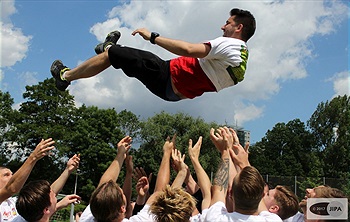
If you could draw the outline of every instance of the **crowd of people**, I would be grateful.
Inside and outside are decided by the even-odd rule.
[[[299,203],[296,195],[286,187],[279,185],[272,189],[268,187],[257,169],[249,164],[248,151],[249,145],[242,147],[235,131],[227,127],[220,127],[209,132],[213,144],[221,155],[221,160],[212,183],[199,160],[202,143],[202,136],[194,143],[190,138],[187,151],[195,172],[191,172],[185,161],[185,156],[176,147],[176,136],[168,137],[163,146],[163,153],[158,172],[151,173],[147,175],[143,168],[134,167],[132,156],[128,154],[132,141],[131,137],[127,136],[120,140],[117,146],[117,153],[114,159],[101,177],[96,189],[92,193],[88,205],[82,213],[76,215],[76,221],[85,222],[134,222],[147,221],[162,222],[205,221],[209,222],[220,221],[266,221],[276,222],[281,221],[290,222],[309,221],[306,216],[306,206],[307,198],[346,198],[343,192],[337,189],[326,186],[320,186],[306,190],[305,198]],[[36,162],[47,155],[54,147],[54,142],[51,138],[41,141],[20,168],[12,175],[11,170],[5,167],[0,167],[0,212],[0,221],[26,221],[30,222],[39,221],[48,221],[55,212],[73,203],[79,203],[80,198],[77,194],[68,195],[58,202],[56,197],[63,187],[69,176],[79,166],[80,156],[76,155],[70,158],[65,169],[56,181],[52,184],[44,180],[31,181],[25,183]],[[118,185],[116,182],[125,163],[126,174],[123,185]],[[132,182],[133,178],[136,182],[137,198],[132,202]],[[177,173],[174,180],[170,181],[170,173],[172,169]],[[17,193],[18,197],[11,197]]]

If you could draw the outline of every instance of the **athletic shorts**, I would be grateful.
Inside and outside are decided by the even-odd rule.
[[[177,101],[181,99],[174,93],[171,85],[170,68],[170,61],[163,60],[154,54],[150,52],[128,47],[119,45],[114,45],[109,48],[108,53],[109,59],[112,66],[117,69],[122,69],[127,76],[136,78],[140,81],[154,94],[163,99],[167,101]]]

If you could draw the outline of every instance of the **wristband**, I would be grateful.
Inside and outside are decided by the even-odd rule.
[[[151,32],[151,36],[150,41],[152,44],[156,44],[155,41],[156,38],[160,36],[160,34],[156,32]]]

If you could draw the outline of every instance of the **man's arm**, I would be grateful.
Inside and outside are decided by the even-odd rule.
[[[189,142],[189,145],[188,150],[190,158],[197,176],[199,186],[201,190],[203,198],[202,203],[202,210],[209,208],[211,200],[211,183],[209,178],[207,174],[201,165],[199,161],[200,150],[202,142],[202,137],[199,137],[199,138],[196,144],[192,147],[192,141],[190,138]]]
[[[131,145],[132,139],[130,136],[126,136],[117,144],[118,148],[118,152],[115,158],[102,176],[101,178],[98,186],[100,186],[102,184],[111,180],[116,181],[119,175],[120,171],[121,168],[125,158],[126,158],[126,154],[129,149],[130,149]]]
[[[132,192],[132,184],[133,166],[132,155],[127,155],[125,162],[126,162],[126,174],[123,186],[123,191],[126,198],[126,218],[128,218],[133,215],[132,214],[131,200]]]
[[[163,147],[163,155],[157,177],[154,192],[148,199],[146,203],[147,204],[151,204],[159,193],[165,188],[168,183],[169,185],[170,177],[170,158],[172,154],[172,150],[176,149],[175,148],[175,144],[176,136],[175,134],[170,142],[170,137],[167,137],[166,141]]]
[[[216,147],[221,153],[221,161],[213,182],[212,190],[212,194],[211,205],[219,201],[226,203],[225,202],[227,192],[229,180],[230,158],[229,150],[232,145],[233,141],[233,136],[227,127],[223,127],[225,128],[220,128],[219,133],[215,133],[213,129],[210,131],[210,135],[211,139]]]
[[[199,43],[191,43],[180,40],[177,40],[168,38],[161,36],[160,36],[155,39],[155,43],[170,52],[180,56],[184,56],[198,58],[202,58],[206,56],[207,56],[210,51],[211,47],[209,44]],[[145,40],[149,41],[151,37],[151,32],[144,28],[139,28],[141,29],[137,29],[131,34],[134,35],[138,34],[141,35]]]
[[[23,186],[30,174],[33,168],[37,161],[46,156],[47,156],[50,150],[54,149],[53,143],[54,145],[55,141],[51,140],[53,139],[51,138],[44,140],[43,138],[41,141],[23,164],[10,179],[4,188],[0,189],[0,203],[2,202],[13,195],[13,194],[18,193]]]
[[[181,188],[185,180],[189,173],[188,166],[184,163],[185,155],[181,155],[181,152],[179,150],[175,149],[172,153],[173,159],[178,170],[177,175],[171,186],[171,187],[176,188]]]
[[[80,154],[75,154],[73,157],[68,160],[67,165],[65,169],[60,176],[53,184],[52,182],[51,188],[57,196],[64,186],[68,178],[72,172],[78,168],[80,160]]]

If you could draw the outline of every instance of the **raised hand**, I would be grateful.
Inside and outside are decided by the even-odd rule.
[[[127,136],[125,137],[119,141],[117,145],[118,151],[118,153],[123,154],[124,154],[124,159],[126,158],[126,154],[130,148],[131,147],[132,139],[130,136]]]
[[[71,158],[69,159],[67,163],[67,167],[65,168],[67,168],[69,172],[73,172],[75,170],[79,167],[80,159],[80,154],[76,154]]]
[[[39,160],[44,157],[50,154],[50,151],[55,148],[53,145],[56,142],[51,138],[44,140],[43,138],[39,144],[38,144],[34,150],[30,155],[31,158],[35,161]]]

